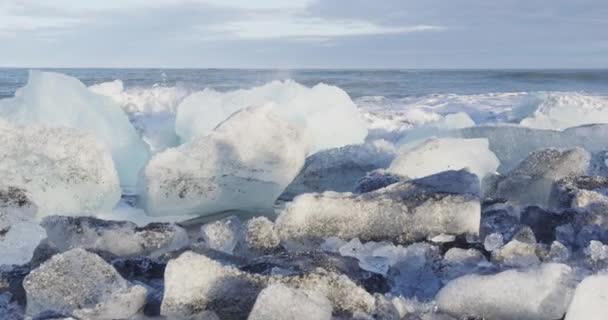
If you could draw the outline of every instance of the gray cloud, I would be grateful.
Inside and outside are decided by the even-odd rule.
[[[527,67],[608,67],[608,2],[601,0],[565,1],[518,0],[500,1],[472,0],[384,0],[378,1],[356,0],[326,0],[289,2],[276,0],[257,1],[231,0],[156,0],[94,1],[60,0],[56,1],[8,0],[0,4],[0,40],[5,44],[0,52],[0,65],[15,66],[192,67],[373,67],[431,68],[436,67],[466,68]]]

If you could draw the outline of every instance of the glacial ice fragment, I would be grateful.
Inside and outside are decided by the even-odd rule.
[[[327,192],[319,194],[305,194],[295,198],[276,219],[276,227],[282,240],[294,240],[312,238],[324,238],[336,236],[347,240],[357,238],[364,240],[388,240],[402,242],[410,242],[442,234],[477,234],[479,230],[480,212],[479,193],[479,183],[476,176],[466,171],[450,171],[419,179],[402,182],[371,192],[359,195],[344,193]]]
[[[138,135],[119,105],[110,99],[92,92],[76,78],[61,74],[48,72],[31,71],[29,80],[26,86],[20,89],[15,98],[0,100],[0,116],[6,119],[15,125],[39,125],[50,128],[64,127],[78,129],[93,134],[99,142],[105,144],[110,151],[120,178],[124,193],[134,193],[139,171],[144,166],[148,159],[148,148]],[[44,136],[53,139],[52,132],[47,132]],[[83,149],[73,144],[69,146],[77,150]],[[98,143],[88,142],[94,146]],[[83,150],[90,150],[90,146]]]
[[[436,298],[439,310],[457,317],[476,317],[497,320],[551,320],[560,319],[565,313],[573,293],[573,272],[571,268],[563,264],[550,263],[529,269],[521,270],[509,270],[493,275],[467,275],[451,281],[439,292]]]
[[[299,320],[330,320],[332,315],[332,306],[326,297],[322,294],[318,292],[293,289],[281,284],[273,284],[262,290],[258,296],[250,314],[247,320],[282,320],[286,319]]]
[[[33,316],[46,311],[71,314],[81,318],[96,319],[125,319],[133,315],[144,305],[146,297],[146,289],[142,286],[130,284],[118,274],[116,270],[97,255],[81,249],[74,249],[67,252],[56,255],[31,272],[24,280],[23,284],[27,294],[27,314]]]
[[[240,210],[258,213],[273,212],[273,203],[301,169],[306,155],[306,146],[300,131],[290,125],[275,114],[270,106],[245,108],[233,115],[207,135],[198,137],[179,147],[167,150],[154,156],[145,169],[141,193],[147,213],[156,216],[168,215],[191,214],[205,215],[230,210]]]
[[[292,125],[301,129],[310,137],[310,152],[313,153],[320,150],[354,144],[362,143],[367,134],[367,129],[358,109],[346,92],[334,86],[319,84],[311,88],[306,87],[293,81],[273,81],[262,86],[244,90],[243,89],[224,93],[208,89],[193,94],[184,99],[178,109],[176,121],[176,131],[182,141],[186,142],[207,134],[233,113],[246,107],[273,104],[273,112],[280,115]]]

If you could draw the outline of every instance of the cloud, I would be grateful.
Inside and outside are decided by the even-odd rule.
[[[205,30],[215,33],[245,39],[302,38],[321,38],[323,39],[337,37],[388,34],[403,34],[415,32],[434,31],[440,31],[446,29],[439,26],[422,25],[406,26],[383,26],[365,21],[357,20],[329,20],[320,18],[308,17],[297,17],[287,16],[283,17],[270,16],[266,17],[249,18],[245,20],[239,20],[211,26]]]

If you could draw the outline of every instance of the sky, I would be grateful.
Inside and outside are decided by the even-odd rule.
[[[608,0],[0,0],[0,67],[92,67],[243,68],[608,68]]]

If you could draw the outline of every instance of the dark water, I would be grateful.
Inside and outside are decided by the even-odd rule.
[[[608,70],[254,70],[232,69],[44,69],[68,74],[76,77],[88,85],[120,79],[124,81],[125,87],[147,87],[155,85],[172,86],[180,86],[191,89],[214,88],[218,90],[226,90],[249,87],[262,84],[272,80],[290,78],[306,85],[313,85],[321,82],[339,86],[355,98],[363,96],[383,96],[389,98],[397,98],[435,94],[451,93],[456,94],[475,94],[500,92],[572,91],[600,94],[608,94]],[[12,96],[16,89],[24,85],[27,80],[28,69],[0,69],[0,98]]]

